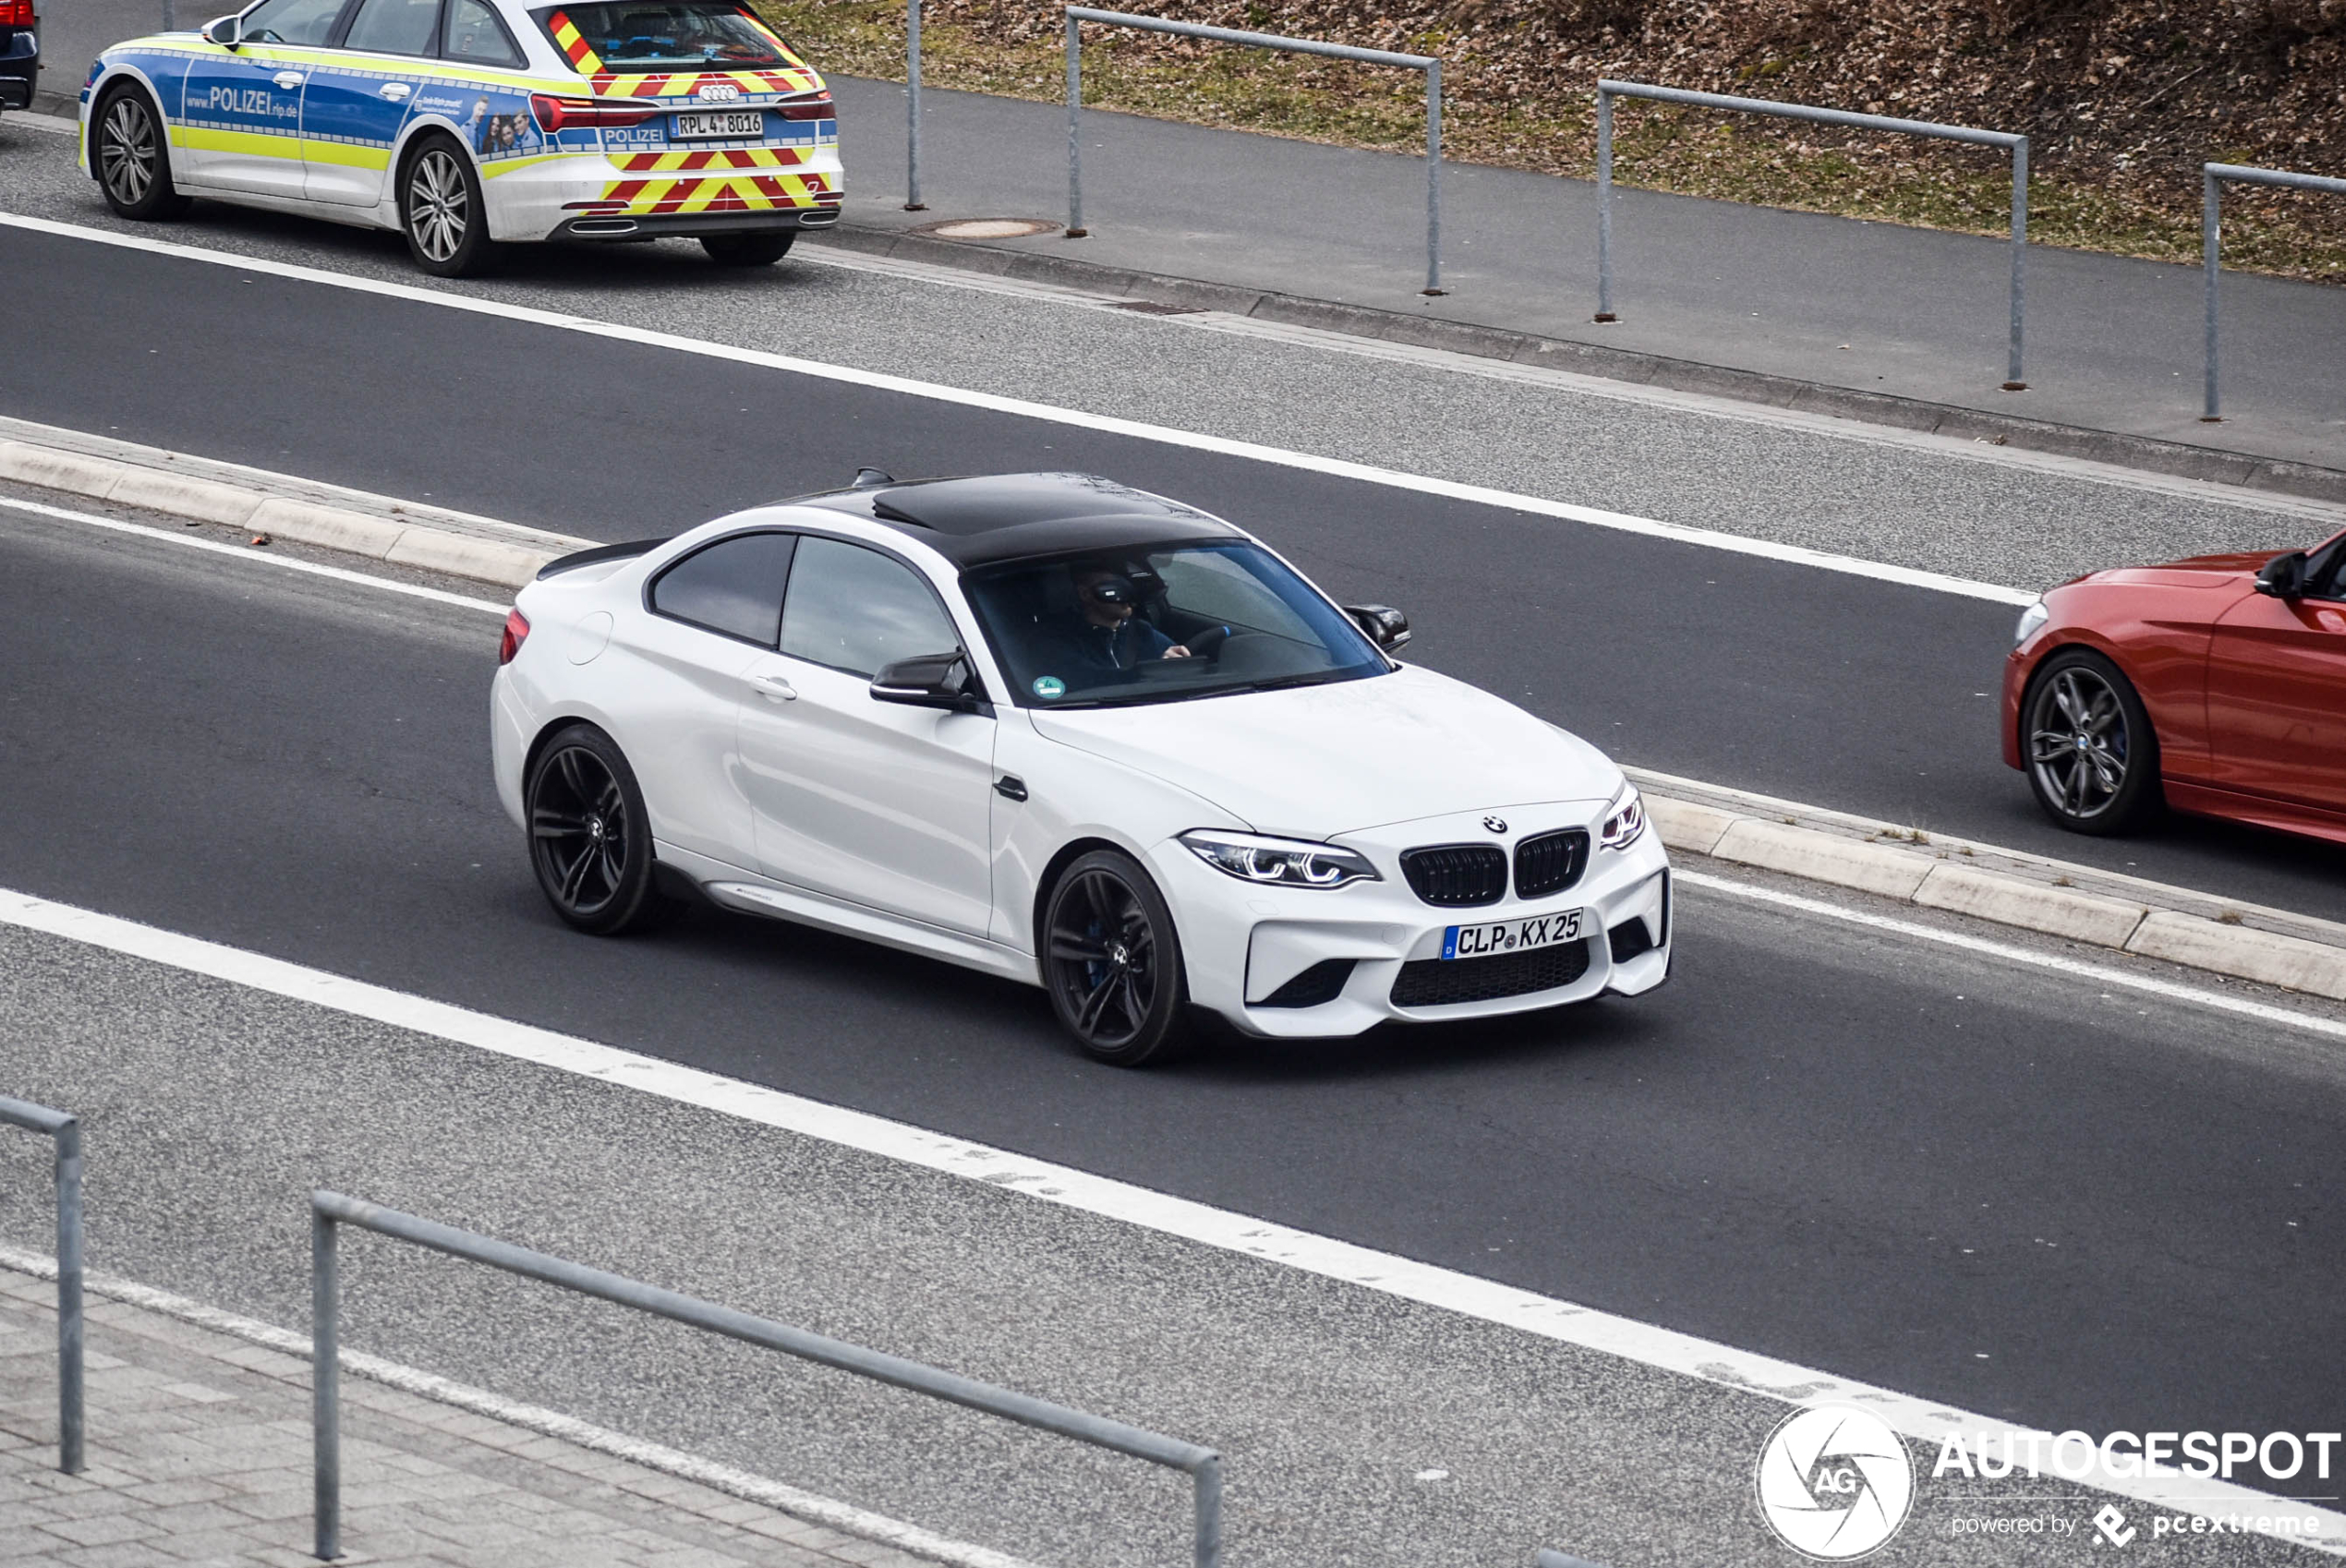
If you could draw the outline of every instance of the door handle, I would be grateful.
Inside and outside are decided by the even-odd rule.
[[[780,675],[759,675],[751,677],[751,683],[770,701],[794,701],[798,694],[790,681]]]
[[[403,100],[408,96],[412,90],[411,85],[404,82],[392,81],[381,84],[378,90],[380,95],[387,99],[395,100]]]
[[[283,71],[274,75],[272,80],[279,89],[289,90],[301,85],[305,78],[303,73],[293,71]]]

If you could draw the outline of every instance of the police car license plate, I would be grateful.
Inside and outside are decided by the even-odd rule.
[[[1582,938],[1584,911],[1573,911],[1485,924],[1446,927],[1441,959],[1466,959],[1538,948],[1577,941]]]
[[[764,132],[764,114],[758,111],[677,114],[673,118],[671,133],[677,139],[758,137]]]

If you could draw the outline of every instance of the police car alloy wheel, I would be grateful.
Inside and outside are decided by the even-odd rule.
[[[441,276],[465,276],[480,271],[491,260],[495,248],[488,239],[485,207],[478,182],[466,155],[450,140],[435,136],[411,156],[402,179],[402,214],[412,258],[426,271]]]
[[[111,92],[100,105],[96,117],[96,167],[101,188],[110,207],[120,216],[135,219],[177,216],[190,202],[175,190],[153,109],[144,91],[128,86]]]
[[[1134,861],[1116,850],[1097,850],[1080,857],[1066,869],[1052,893],[1045,921],[1045,969],[1048,992],[1059,1019],[1088,1055],[1113,1066],[1136,1066],[1163,1057],[1178,1045],[1185,1009],[1180,953],[1170,913],[1151,878]]]

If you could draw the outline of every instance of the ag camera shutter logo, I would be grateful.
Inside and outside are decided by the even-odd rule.
[[[1904,1525],[1913,1502],[1914,1481],[1911,1462],[1902,1441],[1886,1423],[1868,1412],[1843,1406],[1820,1406],[1798,1411],[1778,1425],[1764,1444],[1755,1474],[1755,1490],[1760,1513],[1775,1535],[1796,1551],[1817,1561],[1840,1562],[1865,1557],[1889,1541]]]

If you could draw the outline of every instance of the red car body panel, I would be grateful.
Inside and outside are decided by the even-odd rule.
[[[2031,679],[2045,657],[2062,647],[2089,646],[2112,660],[2134,684],[2152,722],[2159,746],[2161,783],[2170,806],[2346,843],[2346,600],[2330,597],[2278,598],[2256,591],[2255,573],[2279,551],[2194,558],[2161,566],[2098,572],[2062,585],[2043,596],[2050,618],[2007,657],[2002,694],[2002,750],[2008,766],[2024,767],[2023,707]]]

